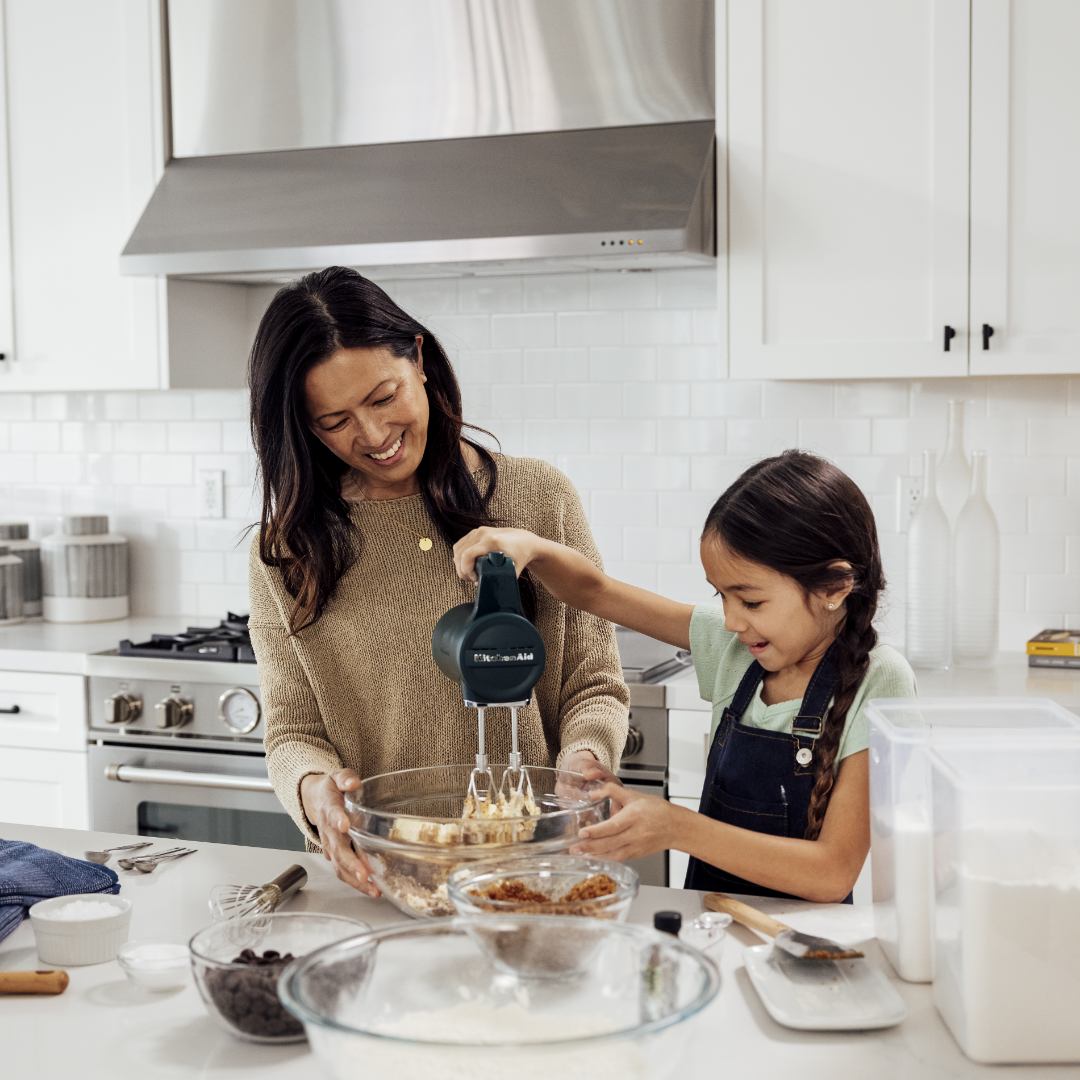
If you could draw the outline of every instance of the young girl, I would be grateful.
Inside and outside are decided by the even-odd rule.
[[[607,821],[582,831],[577,852],[626,861],[672,847],[691,855],[686,888],[802,898],[824,902],[848,900],[870,847],[867,730],[863,707],[870,698],[915,696],[915,676],[899,652],[878,643],[873,621],[884,580],[873,512],[858,487],[839,469],[813,454],[792,450],[753,465],[718,499],[707,517],[700,546],[701,562],[724,607],[684,605],[609,578],[574,550],[521,530],[481,528],[454,545],[459,576],[475,581],[474,560],[489,551],[504,551],[520,572],[526,567],[562,602],[692,651],[702,697],[713,704],[711,747],[699,813],[623,788],[611,773],[601,772],[615,811]]]

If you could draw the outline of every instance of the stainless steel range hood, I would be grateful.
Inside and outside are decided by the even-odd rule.
[[[692,265],[715,256],[712,0],[408,0],[202,0],[168,7],[172,159],[121,256],[121,272],[252,282],[279,280],[333,263],[404,275]]]

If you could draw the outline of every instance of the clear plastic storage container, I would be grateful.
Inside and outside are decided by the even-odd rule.
[[[931,773],[934,830],[934,1002],[963,1051],[979,1063],[1080,1063],[1080,740],[1040,737],[1023,745],[1006,746],[999,742],[939,745],[926,753]]]
[[[923,751],[927,746],[957,741],[984,745],[988,740],[1021,745],[1033,738],[1080,737],[1080,717],[1052,701],[1038,698],[959,698],[875,699],[868,703],[872,847],[871,854],[875,931],[885,954],[901,978],[913,982],[929,982],[933,979],[931,914],[932,892],[932,848],[929,768]]]

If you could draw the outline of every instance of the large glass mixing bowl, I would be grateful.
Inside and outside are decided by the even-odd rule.
[[[296,962],[283,974],[278,991],[284,1006],[305,1026],[314,1055],[334,1080],[355,1080],[359,1076],[383,1076],[401,1080],[474,1080],[478,1077],[505,1076],[520,1080],[658,1080],[683,1075],[683,1056],[721,983],[714,963],[674,937],[644,926],[569,917],[481,915],[398,924],[325,947]],[[525,937],[538,933],[548,935],[553,950],[585,923],[602,938],[588,968],[571,978],[520,981],[490,959],[486,936]]]
[[[528,817],[461,820],[461,815],[473,765],[449,765],[398,771],[366,778],[358,791],[346,794],[346,806],[351,822],[350,835],[356,848],[367,855],[378,887],[401,911],[413,916],[453,916],[456,912],[447,890],[447,876],[466,862],[519,855],[547,855],[565,852],[576,842],[580,829],[608,818],[611,802],[595,797],[603,782],[586,780],[576,773],[542,767],[526,767],[539,813]],[[506,765],[491,765],[497,788]]]

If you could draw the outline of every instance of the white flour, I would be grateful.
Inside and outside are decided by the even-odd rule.
[[[36,914],[35,918],[63,921],[76,921],[93,920],[116,916],[122,909],[106,901],[94,901],[78,900]]]
[[[883,889],[887,895],[880,902],[875,895],[875,928],[883,949],[899,976],[909,982],[931,982],[933,977],[932,950],[932,835],[924,811],[906,813],[898,806],[891,838],[891,850],[885,854],[890,865],[880,868],[875,858],[875,894],[887,880],[892,882],[892,889]]]
[[[561,1048],[557,1043],[618,1030],[619,1026],[613,1019],[598,1015],[536,1014],[515,1003],[497,1007],[473,1000],[444,1009],[417,1012],[377,1021],[371,1029],[379,1034],[417,1041],[409,1046],[378,1040],[328,1036],[317,1028],[308,1029],[315,1050],[343,1080],[361,1075],[385,1076],[400,1080],[472,1080],[490,1073],[504,1073],[518,1080],[645,1080],[654,1076],[636,1040],[619,1043],[604,1042],[592,1048],[575,1042]],[[424,1042],[469,1044],[458,1053],[444,1045],[425,1047]],[[534,1046],[517,1050],[514,1043],[554,1043],[550,1049]]]
[[[968,834],[963,838],[964,864],[958,884],[959,909],[939,911],[938,969],[933,998],[966,1052],[975,1061],[987,1063],[1079,1063],[1080,1057],[1080,853],[1075,846],[1026,832],[1010,834]]]

